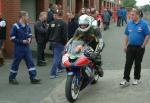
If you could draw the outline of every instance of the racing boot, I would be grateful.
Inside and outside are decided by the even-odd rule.
[[[103,70],[100,65],[97,65],[96,68],[100,77],[103,77],[104,73]]]

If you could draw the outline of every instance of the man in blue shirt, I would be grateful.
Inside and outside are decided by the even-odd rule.
[[[121,8],[122,7],[118,8],[116,13],[117,17],[117,26],[119,27],[121,25],[122,15],[123,15],[122,12]]]
[[[124,6],[122,9],[122,27],[124,24],[124,20],[127,25],[127,10]]]
[[[19,65],[22,59],[24,59],[28,69],[30,77],[30,80],[32,84],[36,84],[40,83],[40,79],[37,79],[36,75],[37,75],[35,67],[33,63],[32,56],[30,48],[30,46],[29,46],[31,42],[32,35],[31,30],[28,24],[28,13],[25,11],[20,11],[19,16],[19,21],[12,26],[10,34],[10,38],[13,43],[14,43],[13,58],[13,62],[10,69],[9,79],[9,83],[12,84],[18,84],[18,81],[16,79],[17,74]]]
[[[134,70],[134,80],[132,84],[134,85],[138,85],[136,84],[140,83],[140,79],[141,75],[140,76],[141,70],[141,64],[143,57],[146,45],[147,45],[150,35],[150,30],[147,24],[144,20],[140,18],[140,11],[137,9],[132,9],[131,14],[131,21],[129,21],[125,30],[125,36],[124,40],[125,44],[124,50],[126,54],[126,62],[124,71],[124,75],[123,79],[124,79],[121,83],[120,81],[120,85],[126,86],[129,85],[130,77],[130,72],[132,67],[133,61],[135,65]]]

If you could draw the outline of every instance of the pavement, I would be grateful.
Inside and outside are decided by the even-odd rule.
[[[115,24],[112,24],[109,30],[102,33],[106,46],[102,54],[104,74],[104,77],[99,79],[99,82],[95,85],[90,85],[80,93],[79,97],[76,103],[149,103],[150,99],[149,97],[150,95],[150,74],[149,76],[150,70],[150,42],[148,46],[147,46],[142,65],[142,75],[141,77],[142,83],[136,86],[131,85],[125,88],[120,87],[119,83],[122,80],[123,70],[125,62],[125,54],[123,51],[123,35],[124,27],[121,27],[117,28]],[[47,66],[43,67],[38,67],[36,66],[38,74],[38,75],[42,80],[42,84],[36,85],[34,85],[30,84],[28,73],[24,61],[21,62],[18,75],[17,78],[20,84],[16,86],[8,84],[8,73],[12,60],[13,59],[5,59],[5,65],[2,67],[0,67],[0,103],[68,103],[65,97],[65,91],[64,93],[65,87],[66,73],[61,73],[58,78],[53,80],[49,78],[49,70],[51,66],[52,59],[51,57],[51,53],[48,48],[48,45],[46,49],[46,54]],[[35,41],[33,41],[32,46],[34,61],[35,63],[36,61],[36,46]],[[132,70],[131,77],[131,82],[132,84],[133,76],[133,72]]]
[[[119,85],[119,83],[122,79],[121,80],[122,74],[122,70],[106,70],[104,71],[105,73],[104,77],[99,79],[98,83],[94,85],[90,85],[82,91],[81,91],[79,96],[76,102],[74,103],[149,103],[150,99],[149,96],[150,98],[150,74],[149,76],[150,71],[149,69],[146,69],[142,70],[142,82],[138,85],[134,86],[133,84],[132,86],[133,76],[131,80],[130,86],[126,87],[125,88]],[[66,80],[64,80],[61,84],[54,89],[48,96],[43,99],[40,103],[70,103],[66,100],[65,95],[65,91],[64,89]]]
[[[119,27],[118,29],[114,23],[112,26],[111,24],[110,30],[103,32],[103,38],[105,42],[106,46],[102,54],[103,64],[104,73],[104,77],[99,79],[99,82],[95,85],[90,85],[82,91],[81,90],[78,100],[74,103],[149,103],[150,99],[150,72],[150,48],[150,44],[147,46],[145,54],[143,60],[142,65],[141,80],[142,82],[138,85],[134,86],[132,85],[133,77],[133,69],[132,67],[130,86],[123,88],[125,87],[120,86],[120,82],[122,81],[124,67],[125,61],[125,54],[123,51],[123,47],[124,27]],[[64,81],[58,86],[46,97],[42,100],[41,99],[40,103],[70,103],[66,100],[65,95],[65,83],[66,79],[64,79]]]

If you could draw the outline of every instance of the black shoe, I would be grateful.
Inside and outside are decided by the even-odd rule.
[[[102,68],[99,64],[98,66],[97,64],[96,69],[98,71],[98,75],[101,77],[103,77],[104,73]],[[98,63],[102,65],[102,63],[100,62]]]
[[[36,64],[38,65],[36,66],[46,66],[46,63],[42,62],[40,62]]]
[[[13,80],[9,80],[9,84],[18,85],[20,83],[15,79],[11,79]]]
[[[40,84],[41,83],[41,79],[35,78],[31,80],[31,84]]]

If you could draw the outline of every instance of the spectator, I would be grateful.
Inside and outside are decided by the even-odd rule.
[[[110,16],[110,21],[109,19],[108,27],[109,27],[112,15],[112,13],[110,9],[108,7],[107,10]]]
[[[50,3],[49,5],[48,12],[47,21],[49,25],[54,19],[53,16],[53,4]]]
[[[68,39],[72,38],[75,31],[78,27],[78,21],[75,19],[73,14],[72,13],[68,13]]]
[[[98,27],[101,28],[103,28],[103,22],[101,14],[100,15],[99,11],[96,11],[96,19],[98,23]]]
[[[130,77],[130,73],[133,63],[135,64],[134,71],[134,80],[132,84],[135,85],[136,85],[142,81],[140,81],[141,75],[141,65],[145,50],[145,48],[148,42],[150,36],[150,32],[149,28],[147,24],[144,20],[140,18],[140,11],[136,9],[132,9],[131,14],[131,21],[129,21],[126,27],[125,32],[125,36],[124,43],[125,41],[125,46],[124,50],[126,54],[126,62],[124,70],[124,75],[123,79],[124,79],[121,83],[120,81],[120,85],[126,86],[129,85]]]
[[[62,69],[61,65],[60,67],[62,55],[64,48],[65,45],[67,41],[67,25],[64,21],[63,18],[63,12],[62,10],[58,10],[54,13],[56,14],[56,18],[50,25],[48,30],[49,38],[50,41],[52,45],[53,56],[53,60],[51,69],[50,74],[50,79],[53,79],[57,77],[57,71]]]
[[[122,23],[123,26],[124,22],[127,24],[127,10],[124,6],[122,9],[123,14]]]
[[[96,9],[95,8],[91,8],[89,16],[91,18],[91,22],[93,27],[96,28],[98,27],[98,21],[96,19]]]
[[[143,12],[144,11],[140,10],[140,18],[143,18]]]
[[[109,28],[109,26],[110,16],[107,10],[108,9],[104,9],[104,12],[102,18],[103,18],[104,30],[110,29]]]
[[[46,23],[47,17],[47,13],[45,12],[41,12],[39,16],[39,20],[37,20],[34,27],[35,31],[35,37],[37,44],[37,65],[40,66],[45,66],[46,65],[45,56],[44,49],[45,51],[47,40],[48,42],[47,30],[48,26],[47,28],[47,21]]]
[[[122,18],[122,12],[121,8],[118,8],[117,11],[117,26],[120,27]]]
[[[80,15],[82,15],[86,13],[86,9],[84,8],[82,8],[80,12]]]
[[[24,59],[28,69],[30,77],[30,80],[32,84],[39,84],[41,80],[36,77],[37,75],[37,73],[35,67],[33,63],[31,51],[30,46],[29,46],[31,42],[32,35],[30,27],[28,24],[28,20],[29,16],[28,17],[28,12],[24,11],[20,11],[19,16],[19,21],[17,23],[13,24],[12,29],[11,27],[10,38],[13,43],[14,43],[13,60],[10,70],[9,79],[9,83],[12,84],[18,84],[18,81],[16,79],[17,74],[19,65],[22,59]]]
[[[2,18],[2,14],[0,12],[0,66],[2,66],[4,62],[3,54],[2,51],[3,43],[6,38],[6,21]]]

